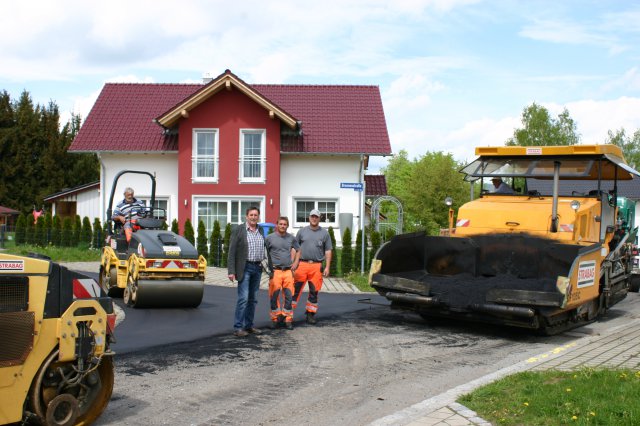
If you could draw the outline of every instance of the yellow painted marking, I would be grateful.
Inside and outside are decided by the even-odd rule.
[[[538,362],[547,358],[551,355],[556,355],[568,350],[568,349],[577,345],[575,342],[560,346],[562,347],[559,347],[555,348],[548,352],[540,355],[536,357],[532,357],[526,360],[527,363],[533,363]]]

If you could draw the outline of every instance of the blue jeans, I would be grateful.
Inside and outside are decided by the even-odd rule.
[[[237,301],[234,319],[234,330],[249,329],[254,326],[253,321],[254,320],[255,308],[257,304],[257,294],[259,289],[262,271],[261,264],[245,263],[244,275],[242,281],[238,282]]]

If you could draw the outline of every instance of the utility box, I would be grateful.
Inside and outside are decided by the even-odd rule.
[[[351,213],[340,213],[339,216],[339,225],[340,233],[342,236],[348,227],[350,229],[352,234],[353,234],[353,214]]]

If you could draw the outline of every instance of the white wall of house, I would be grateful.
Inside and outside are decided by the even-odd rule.
[[[281,195],[280,204],[281,214],[289,216],[291,225],[289,231],[294,234],[304,225],[296,222],[296,202],[300,200],[319,201],[335,201],[336,211],[335,222],[320,224],[326,228],[333,226],[337,244],[341,246],[341,233],[339,229],[339,213],[353,213],[352,233],[355,241],[355,234],[360,227],[359,221],[361,197],[364,193],[350,189],[341,189],[339,185],[343,182],[355,183],[360,181],[360,156],[334,155],[282,155],[281,160]]]
[[[55,215],[58,213],[56,209],[56,203],[61,202],[76,202],[76,214],[80,216],[81,219],[88,217],[92,224],[95,218],[101,219],[102,215],[99,206],[99,202],[100,192],[98,188],[90,189],[73,194],[70,194],[64,197],[55,200],[52,206],[52,214]]]
[[[116,174],[123,170],[131,170],[144,171],[156,175],[156,200],[167,200],[167,223],[170,224],[173,219],[177,218],[178,200],[178,158],[177,153],[130,154],[114,153],[100,153],[99,158],[101,166],[101,185],[103,189],[100,199],[101,223],[105,220],[114,178]],[[120,177],[114,196],[113,208],[122,200],[125,187],[132,187],[135,192],[135,197],[139,199],[149,199],[151,194],[151,181],[147,175],[137,174],[126,174]]]

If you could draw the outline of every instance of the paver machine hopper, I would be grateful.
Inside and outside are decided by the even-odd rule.
[[[128,305],[136,308],[155,307],[198,307],[202,301],[206,268],[206,260],[188,240],[183,237],[165,229],[166,210],[155,207],[156,180],[154,175],[145,171],[123,170],[114,177],[109,203],[106,220],[108,230],[105,245],[102,251],[100,271],[100,285],[113,297],[122,297]],[[114,196],[118,181],[124,174],[137,174],[149,176],[151,183],[150,204],[143,209],[132,209],[126,220],[130,221],[133,232],[128,242],[121,226],[112,220]]]
[[[480,197],[461,206],[449,236],[428,236],[423,233],[398,235],[381,247],[371,264],[370,284],[391,302],[392,307],[414,310],[424,317],[449,317],[536,329],[545,334],[551,334],[592,321],[627,295],[631,274],[631,244],[627,240],[629,233],[618,233],[616,216],[617,182],[622,179],[637,179],[639,174],[625,163],[620,147],[612,145],[577,145],[556,147],[485,147],[476,149],[477,159],[460,170],[470,182],[498,178],[512,185],[508,193],[490,193],[483,190]],[[575,191],[566,181],[578,181],[589,188],[585,191]],[[611,191],[603,190],[605,181],[611,185]]]

